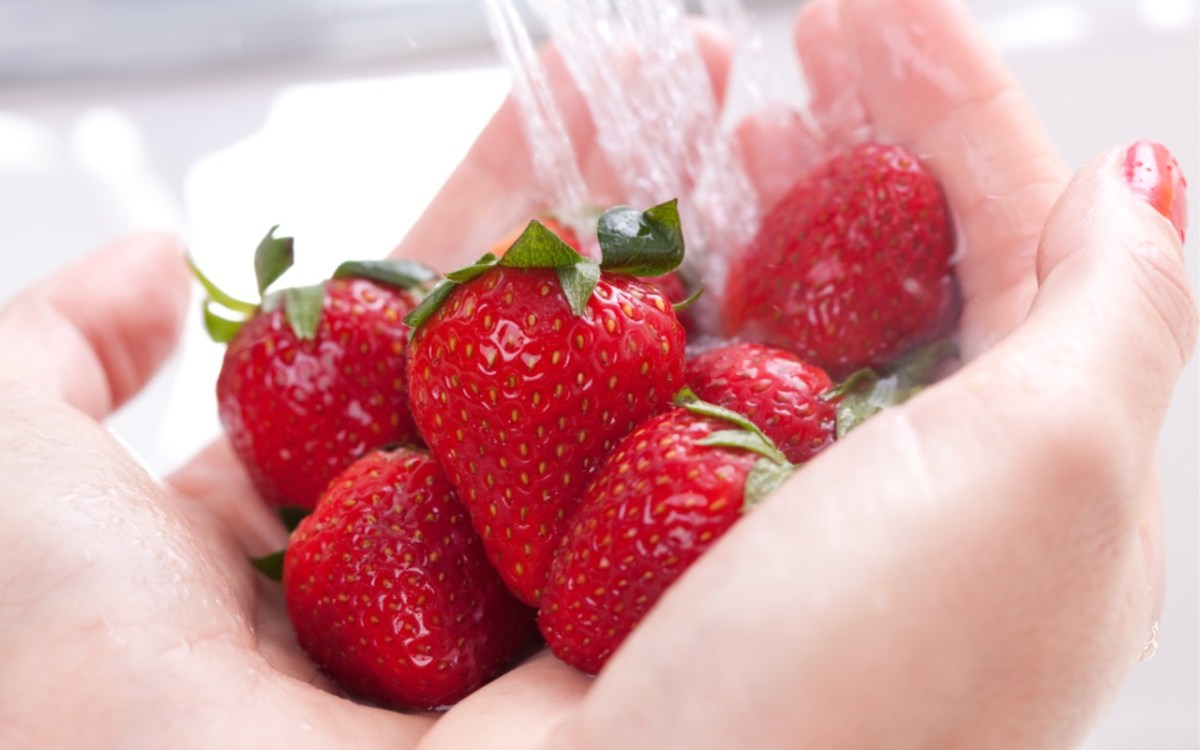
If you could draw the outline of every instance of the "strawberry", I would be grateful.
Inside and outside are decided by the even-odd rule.
[[[511,589],[526,603],[536,604],[555,543],[592,474],[619,439],[644,420],[668,406],[683,381],[684,334],[668,301],[656,287],[633,276],[673,269],[684,253],[673,201],[640,214],[630,209],[615,209],[600,217],[602,264],[582,257],[536,220],[500,259],[488,254],[475,265],[448,275],[409,319],[416,327],[409,346],[408,373],[412,411],[417,427],[467,507],[491,560]]]
[[[702,353],[688,362],[685,380],[699,398],[745,415],[775,443],[792,463],[804,463],[834,442],[837,423],[837,399],[822,397],[834,386],[827,374],[819,368],[804,362],[789,352],[757,344],[742,343],[724,346]]]
[[[797,183],[764,218],[758,233],[731,268],[723,314],[731,334],[787,349],[839,378],[861,367],[880,367],[948,330],[958,309],[950,262],[954,246],[948,209],[938,184],[915,156],[897,146],[865,144],[830,160]]]
[[[206,322],[214,339],[228,343],[217,385],[218,411],[226,434],[264,500],[273,506],[311,509],[331,478],[368,450],[390,444],[413,443],[419,439],[407,406],[404,352],[409,332],[402,320],[420,301],[412,290],[433,277],[433,271],[402,261],[343,263],[332,279],[318,285],[271,293],[258,305],[229,297],[196,271],[210,295],[205,307]],[[271,230],[256,253],[260,295],[292,264],[292,238],[275,238]],[[214,302],[246,317],[239,321],[219,317],[212,309]]]
[[[533,613],[511,596],[489,563],[457,497],[431,456],[425,451],[401,448],[388,452],[372,452],[351,465],[331,482],[313,513],[299,523],[285,554],[282,580],[286,602],[299,643],[321,669],[350,692],[362,698],[397,708],[431,708],[451,704],[473,691],[508,663],[532,633]]]
[[[688,399],[685,391],[683,406],[648,420],[622,440],[586,492],[554,558],[537,621],[550,649],[563,661],[587,673],[596,673],[663,593],[684,571],[739,519],[744,511],[766,496],[793,470],[769,439],[742,416],[716,406]]]

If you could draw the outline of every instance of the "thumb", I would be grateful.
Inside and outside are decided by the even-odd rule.
[[[1197,334],[1197,309],[1186,274],[1182,241],[1186,228],[1186,182],[1175,160],[1163,146],[1142,141],[1128,148],[1114,148],[1093,159],[1077,174],[1055,206],[1044,229],[1037,262],[1038,290],[1030,315],[1017,336],[1030,336],[1021,346],[1036,360],[1051,364],[1107,404],[1125,412],[1112,414],[1118,424],[1133,431],[1127,435],[1135,445],[1152,446],[1179,373],[1193,352]]]

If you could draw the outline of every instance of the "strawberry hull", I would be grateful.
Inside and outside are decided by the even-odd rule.
[[[411,404],[417,427],[460,495],[492,561],[511,590],[527,603],[537,604],[553,548],[591,477],[617,442],[641,422],[666,408],[683,382],[684,333],[660,289],[628,276],[604,274],[579,315],[572,314],[554,269],[499,268],[459,286],[433,315],[415,331],[407,354]]]

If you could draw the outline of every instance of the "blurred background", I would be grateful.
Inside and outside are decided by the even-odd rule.
[[[180,233],[208,274],[234,294],[253,295],[249,253],[272,223],[297,236],[298,261],[289,283],[313,282],[327,274],[339,258],[383,256],[411,225],[503,98],[509,81],[490,40],[480,0],[0,0],[0,303],[35,279],[125,232],[164,228]],[[1072,168],[1107,146],[1149,137],[1169,145],[1192,180],[1188,256],[1196,289],[1196,239],[1200,232],[1200,17],[1197,0],[967,0],[990,37],[1012,66]],[[1084,746],[1088,750],[1200,748],[1200,379],[1194,357],[1179,386],[1162,437],[1169,588],[1157,655],[1135,669],[1112,712]],[[111,427],[155,469],[167,472],[219,433],[212,393],[222,351],[201,333],[199,307],[178,354],[147,391],[111,420]],[[785,94],[799,102],[803,94],[789,51],[790,18],[797,2],[747,2]],[[731,97],[733,114],[747,102]]]

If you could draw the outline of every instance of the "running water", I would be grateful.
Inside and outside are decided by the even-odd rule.
[[[517,103],[533,161],[534,174],[543,195],[556,210],[569,216],[585,207],[588,199],[587,189],[565,124],[554,100],[545,70],[535,51],[524,23],[512,0],[484,0],[492,35],[512,78],[512,95]]]
[[[548,32],[549,40],[557,47],[566,68],[585,99],[597,128],[597,142],[614,169],[616,195],[588,192],[561,117],[514,0],[486,0],[494,35],[512,75],[514,96],[519,104],[539,183],[550,188],[546,199],[566,216],[579,215],[580,200],[621,201],[640,209],[678,197],[688,243],[685,271],[713,292],[723,288],[728,253],[748,241],[758,226],[757,200],[730,136],[721,129],[720,113],[702,56],[692,34],[688,33],[684,8],[679,0],[528,0],[532,12]],[[709,0],[707,10],[753,44],[751,25],[737,0]],[[760,80],[751,62],[750,77]]]

